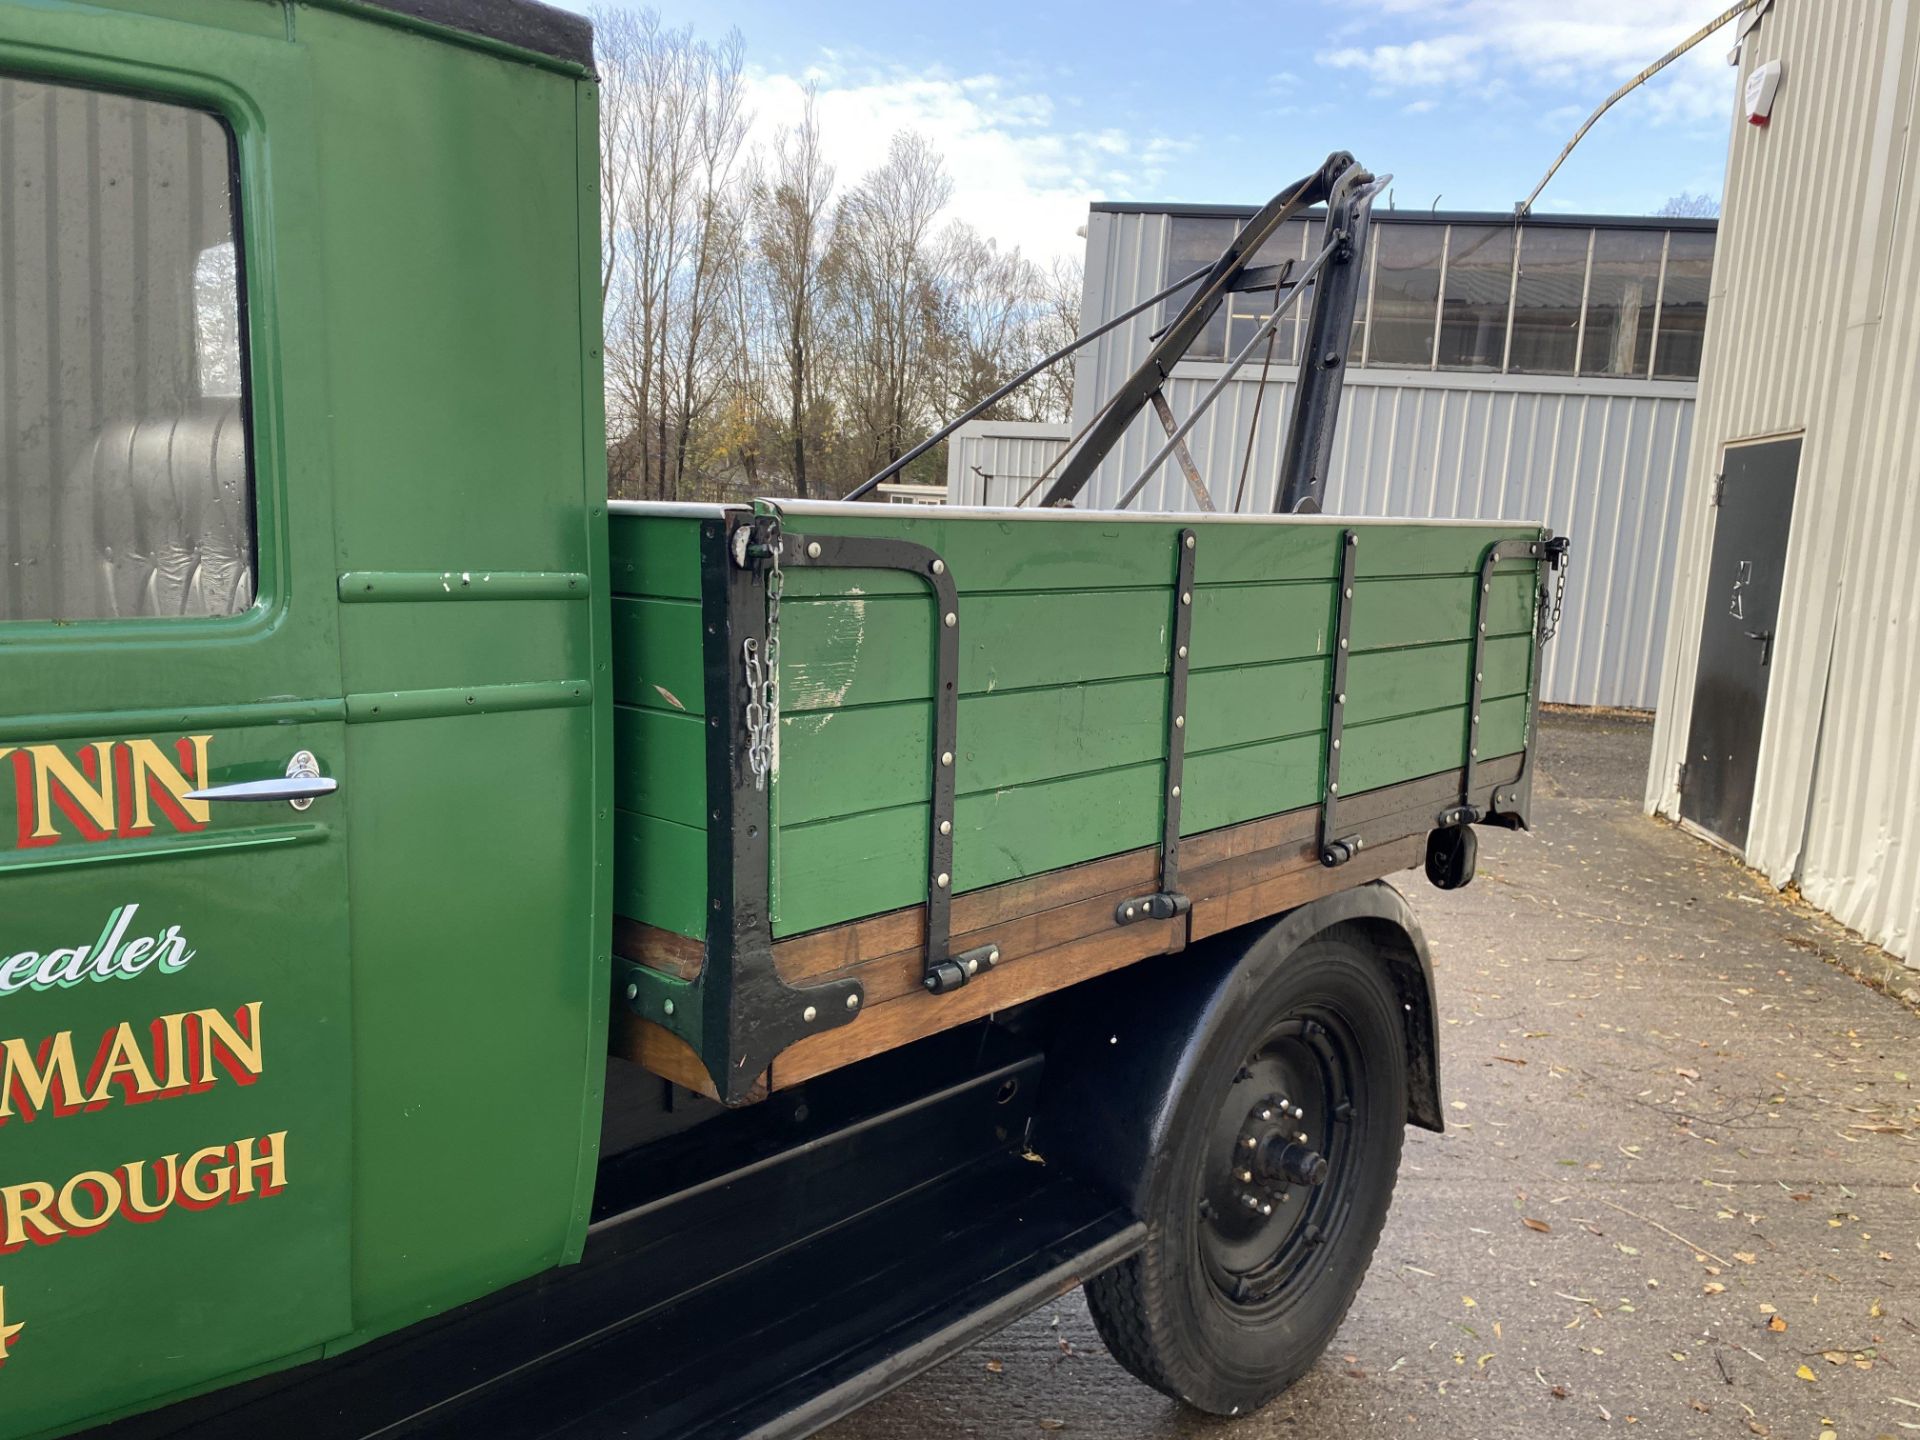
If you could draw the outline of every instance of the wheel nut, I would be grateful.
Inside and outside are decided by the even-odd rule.
[[[1253,1179],[1252,1171],[1248,1170],[1243,1170],[1238,1173],[1237,1178],[1243,1183],[1251,1183]]]
[[[1259,1118],[1263,1121],[1270,1121],[1272,1118],[1272,1110],[1264,1108],[1259,1113]]]
[[[1267,1203],[1260,1206],[1260,1213],[1264,1216],[1271,1216],[1273,1212],[1273,1207],[1271,1203]]]

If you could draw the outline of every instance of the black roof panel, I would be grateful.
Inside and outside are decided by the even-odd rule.
[[[456,30],[591,69],[593,65],[593,27],[588,19],[533,0],[363,0],[369,7]]]

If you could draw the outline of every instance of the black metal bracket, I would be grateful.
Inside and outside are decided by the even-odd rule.
[[[770,909],[770,791],[756,786],[748,758],[747,697],[741,656],[749,639],[763,652],[767,637],[765,577],[781,539],[777,515],[739,513],[701,524],[702,634],[706,721],[708,931],[704,964],[697,978],[686,981],[625,958],[616,961],[616,982],[631,1012],[666,1028],[695,1048],[722,1102],[737,1106],[757,1097],[760,1080],[779,1053],[807,1036],[854,1020],[865,999],[862,985],[851,978],[793,987],[780,978],[773,963]]]
[[[1161,892],[1170,895],[1177,894],[1187,708],[1198,535],[1191,528],[1179,531],[1176,565],[1166,742],[1167,749],[1160,872]]]
[[[943,558],[931,548],[899,539],[792,533],[786,538],[785,563],[788,567],[891,570],[914,575],[931,588],[936,604],[934,621],[936,662],[933,693],[933,731],[924,988],[933,994],[946,994],[998,962],[998,946],[988,945],[950,956],[960,630],[958,588]]]
[[[1339,173],[1329,190],[1322,242],[1337,242],[1338,249],[1316,280],[1313,301],[1303,329],[1298,374],[1273,507],[1275,513],[1307,513],[1320,511],[1330,468],[1355,315],[1366,288],[1373,178],[1356,164]]]
[[[1191,898],[1183,893],[1160,891],[1131,898],[1116,905],[1115,922],[1123,926],[1151,920],[1165,920],[1190,912]]]
[[[1537,563],[1547,556],[1549,542],[1537,538],[1531,541],[1514,539],[1492,542],[1484,550],[1477,577],[1474,597],[1467,751],[1464,764],[1461,802],[1457,809],[1466,819],[1452,823],[1470,823],[1482,820],[1486,813],[1501,810],[1500,793],[1491,798],[1488,812],[1482,812],[1475,804],[1479,758],[1479,745],[1487,640],[1487,608],[1496,567],[1503,560],[1531,558]],[[1531,726],[1522,758],[1522,780],[1530,769],[1534,737]],[[1537,672],[1540,649],[1537,638],[1534,647],[1534,667]],[[1540,685],[1537,673],[1530,677],[1536,696]]]
[[[1319,838],[1320,859],[1324,866],[1333,867],[1346,863],[1363,848],[1364,840],[1357,834],[1341,837],[1338,830],[1339,785],[1348,676],[1349,648],[1359,536],[1356,530],[1346,529],[1342,536],[1339,580],[1335,597],[1333,660],[1328,696],[1325,776]]]

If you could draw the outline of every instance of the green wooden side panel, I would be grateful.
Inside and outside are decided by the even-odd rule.
[[[694,830],[662,819],[621,809],[615,814],[615,913],[693,938],[704,938],[706,919],[706,855],[704,830]]]
[[[701,636],[701,614],[698,600],[615,597],[612,602],[615,700],[618,704],[644,706],[695,715],[704,714],[704,675]]]
[[[789,514],[787,530],[907,538],[942,555],[961,594],[954,887],[960,893],[1155,843],[1160,832],[1179,521]],[[934,597],[921,579],[897,571],[789,569],[782,612],[781,713],[774,797],[774,933],[789,935],[923,901],[932,768]],[[1182,827],[1186,835],[1313,804],[1321,793],[1342,525],[1309,522],[1198,525]],[[1358,526],[1344,773],[1349,794],[1460,766],[1464,758],[1477,575],[1487,544],[1530,530],[1393,522]],[[696,574],[673,548],[698,549],[697,521],[615,515],[617,680],[621,834],[651,852],[622,870],[620,912],[693,935],[705,921],[698,904],[650,892],[653,884],[682,883],[704,870],[702,730],[695,705],[675,714],[668,699],[699,687],[701,625]],[[1529,705],[1535,567],[1503,564],[1486,598],[1482,752],[1487,759],[1523,748]],[[674,843],[701,849],[668,858]]]
[[[692,516],[616,513],[611,523],[615,797],[618,862],[615,879],[615,913],[693,938],[704,938],[706,922],[706,710],[700,576],[700,520]]]
[[[610,529],[610,582],[614,595],[653,596],[698,601],[700,597],[699,519],[686,516],[637,515],[616,515]]]

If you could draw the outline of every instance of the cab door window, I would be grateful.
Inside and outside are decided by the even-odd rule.
[[[0,622],[229,616],[251,608],[256,592],[255,520],[245,392],[245,332],[232,137],[219,118],[186,106],[0,74]]]

